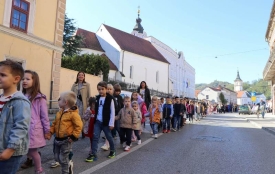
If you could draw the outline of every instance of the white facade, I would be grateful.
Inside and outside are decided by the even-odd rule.
[[[150,41],[155,48],[163,55],[170,64],[169,67],[169,93],[171,93],[175,96],[182,96],[191,98],[195,98],[195,70],[192,66],[187,63],[183,54],[183,51],[178,53],[162,42],[155,38],[151,36],[144,39]]]
[[[198,94],[198,98],[199,100],[203,100],[205,99],[211,101],[213,101],[217,103],[221,103],[220,102],[219,96],[221,92],[223,93],[225,98],[228,102],[227,104],[231,104],[229,103],[236,104],[237,102],[237,93],[233,92],[234,91],[229,90],[226,88],[219,89],[218,87],[217,89],[215,88],[207,87]]]
[[[244,91],[239,91],[238,93],[237,104],[240,105],[248,104],[248,105],[252,104],[252,101],[250,95],[246,93],[248,92]]]
[[[128,83],[133,83],[131,84],[139,85],[141,81],[146,81],[149,88],[152,88],[162,92],[168,93],[168,70],[170,64],[155,60],[151,58],[139,55],[122,50],[105,27],[104,25],[101,25],[99,29],[96,33],[98,39],[102,47],[105,51],[105,53],[111,61],[115,64],[119,71],[123,73],[126,77],[121,77],[120,73],[116,73],[116,80],[124,81]],[[133,71],[130,73],[130,69]],[[108,76],[114,76],[112,74]]]

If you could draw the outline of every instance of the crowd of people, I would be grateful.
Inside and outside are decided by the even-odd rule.
[[[150,122],[152,138],[157,139],[159,132],[167,133],[179,131],[187,122],[192,123],[194,119],[198,121],[210,111],[207,103],[193,101],[186,98],[173,97],[159,98],[156,95],[151,97],[150,92],[145,81],[141,81],[139,89],[130,96],[121,97],[121,88],[119,84],[111,85],[103,81],[97,84],[98,95],[95,97],[91,97],[90,90],[90,84],[85,81],[85,72],[79,72],[75,82],[72,86],[71,91],[61,92],[58,102],[60,110],[51,124],[49,120],[46,97],[40,90],[39,76],[35,71],[29,70],[24,71],[21,65],[16,62],[9,60],[0,62],[0,88],[3,89],[3,93],[0,97],[0,134],[3,135],[0,139],[0,163],[1,173],[6,174],[14,174],[20,166],[21,160],[24,155],[27,155],[27,159],[20,167],[24,169],[30,167],[34,164],[35,174],[42,174],[46,172],[42,169],[41,158],[41,154],[38,149],[46,146],[46,140],[50,140],[54,135],[53,150],[53,155],[55,159],[51,167],[61,166],[61,173],[73,173],[73,165],[72,161],[73,155],[72,144],[80,138],[90,137],[90,150],[87,154],[85,161],[90,162],[98,160],[98,145],[102,130],[104,132],[105,144],[100,148],[110,152],[107,158],[114,158],[116,155],[114,140],[119,136],[121,148],[126,152],[130,150],[132,143],[136,142],[138,145],[142,143],[141,134],[145,126],[146,119]],[[16,89],[22,80],[22,92]]]

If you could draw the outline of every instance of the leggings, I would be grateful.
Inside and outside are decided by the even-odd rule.
[[[32,157],[32,158],[34,162],[36,172],[37,171],[41,171],[42,169],[41,162],[41,158],[38,152],[38,148],[30,148],[27,155],[31,157]]]
[[[139,130],[134,130],[135,135],[137,138],[137,140],[140,140]]]

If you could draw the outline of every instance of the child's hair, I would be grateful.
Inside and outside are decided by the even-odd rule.
[[[0,66],[5,66],[10,68],[10,71],[13,76],[20,76],[20,81],[23,78],[24,74],[24,70],[22,66],[18,63],[14,61],[8,59],[4,61],[2,61],[0,62]]]
[[[133,94],[137,94],[137,92],[135,90],[133,93],[132,91],[131,97],[131,101],[133,101]]]
[[[134,101],[131,103],[132,107],[135,105],[139,106],[138,105],[138,102],[136,101]]]
[[[79,83],[78,82],[78,76],[81,72],[84,76],[83,83],[86,83],[85,78],[85,73],[83,71],[79,71],[77,74],[75,84]]]
[[[61,93],[60,97],[61,96],[66,102],[67,100],[68,105],[70,108],[74,106],[76,103],[76,94],[74,92],[70,91],[68,91]]]
[[[97,86],[98,87],[99,86],[107,89],[107,83],[104,81],[102,81],[98,83]]]
[[[90,107],[91,105],[96,103],[96,98],[92,97],[90,97],[88,102],[89,104]]]
[[[121,87],[118,83],[114,85],[114,91],[119,92],[121,92]]]
[[[158,100],[157,96],[153,96],[152,99],[152,101],[157,101]]]
[[[29,70],[25,70],[25,73],[27,73],[31,74],[33,82],[33,83],[31,87],[30,101],[31,101],[35,98],[38,93],[42,94],[40,90],[40,82],[38,74],[34,71]],[[24,87],[22,91],[24,95],[25,93],[26,95],[26,91],[27,91]]]
[[[112,84],[107,84],[107,88],[111,88],[114,89]]]
[[[178,99],[180,97],[176,96],[175,99]]]
[[[131,98],[129,96],[125,96],[124,98],[124,102],[126,100],[130,100]]]

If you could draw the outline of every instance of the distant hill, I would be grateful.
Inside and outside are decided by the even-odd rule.
[[[271,88],[272,87],[268,86],[268,82],[267,82],[262,79],[258,79],[260,80],[255,80],[251,82],[253,83],[247,82],[243,82],[243,90],[249,91],[252,92],[264,93],[267,99],[269,100],[271,97]],[[198,84],[195,85],[196,90],[200,90],[204,89],[204,88],[209,86],[210,87],[215,87],[215,88],[219,86],[219,85],[224,86],[229,89],[234,90],[234,84],[232,84],[228,82],[219,81],[215,80],[215,81],[208,84],[204,83]]]

